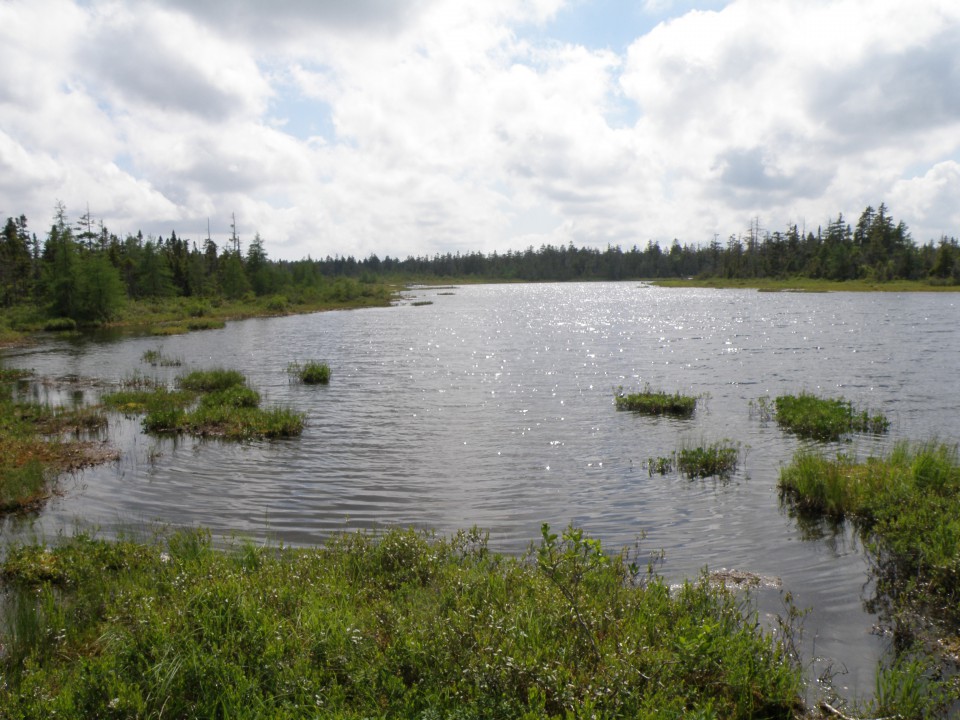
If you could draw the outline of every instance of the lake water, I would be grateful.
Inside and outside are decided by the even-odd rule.
[[[297,440],[240,444],[148,437],[139,432],[139,421],[111,415],[110,439],[122,452],[121,460],[60,481],[64,493],[28,522],[7,519],[1,527],[5,538],[26,532],[47,535],[91,524],[105,533],[151,524],[208,527],[214,532],[310,546],[343,529],[416,525],[447,533],[476,524],[490,531],[494,548],[521,554],[546,521],[558,529],[573,521],[612,549],[631,544],[643,533],[642,548],[666,551],[661,573],[672,580],[695,577],[702,569],[734,568],[780,579],[799,606],[813,609],[805,622],[804,658],[812,678],[826,670],[846,696],[871,694],[875,666],[890,642],[862,606],[869,593],[868,562],[856,537],[848,529],[802,528],[778,502],[777,473],[801,443],[750,413],[751,400],[804,391],[845,398],[891,418],[890,434],[827,447],[865,455],[881,452],[897,439],[960,441],[959,296],[952,294],[808,294],[656,288],[634,283],[493,285],[414,290],[396,307],[234,322],[223,329],[167,338],[44,339],[39,345],[5,353],[6,366],[31,368],[44,377],[71,375],[117,383],[136,370],[169,381],[186,370],[223,365],[242,369],[267,404],[285,404],[307,413],[306,432]],[[746,457],[729,481],[649,475],[647,458],[669,455],[682,446],[724,439],[741,443]],[[646,386],[704,396],[691,419],[649,418],[614,410],[614,391]],[[289,362],[325,359],[333,371],[330,386],[304,386],[290,381]],[[140,362],[145,350],[182,359],[183,368],[155,368]],[[781,612],[779,590],[765,590],[757,596],[761,614]],[[94,402],[99,390],[81,383],[74,394]],[[39,386],[33,392],[62,399],[63,391]]]

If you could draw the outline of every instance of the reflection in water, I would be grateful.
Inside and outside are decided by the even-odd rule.
[[[243,321],[215,330],[168,338],[102,337],[82,341],[46,339],[41,346],[8,352],[7,363],[56,377],[68,374],[115,384],[136,370],[166,382],[191,369],[221,365],[242,369],[267,403],[285,404],[308,414],[306,432],[299,440],[238,444],[143,436],[137,420],[111,417],[111,433],[122,454],[120,462],[83,473],[35,519],[34,530],[50,535],[83,522],[109,532],[150,523],[208,526],[214,533],[237,533],[295,544],[313,544],[340,530],[416,524],[446,533],[474,525],[486,528],[498,549],[520,553],[537,537],[541,523],[580,525],[611,548],[626,545],[645,532],[644,548],[666,550],[662,571],[670,580],[693,576],[703,569],[735,568],[781,579],[799,606],[813,608],[805,623],[806,655],[819,667],[847,668],[835,681],[850,693],[870,693],[884,640],[872,632],[877,619],[862,610],[869,565],[850,528],[812,527],[780,510],[776,486],[779,467],[791,457],[799,441],[749,414],[751,400],[804,390],[847,399],[891,417],[891,433],[827,447],[861,455],[881,453],[896,438],[924,439],[955,428],[960,384],[939,382],[958,357],[955,295],[776,294],[747,291],[669,290],[619,283],[474,286],[458,288],[453,296],[426,288],[416,293],[434,304]],[[643,464],[687,445],[727,440],[742,443],[746,458],[728,482],[690,481],[673,474],[651,476]],[[614,410],[614,389],[637,390],[647,385],[706,397],[691,419],[648,418]],[[324,360],[334,369],[330,386],[308,387],[290,381],[289,362]],[[183,368],[152,367],[139,361],[147,349],[185,360]],[[757,598],[763,613],[781,612],[779,594]],[[98,391],[83,387],[84,400]],[[17,531],[8,520],[4,536]]]

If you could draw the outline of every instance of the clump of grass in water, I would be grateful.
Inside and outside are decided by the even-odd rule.
[[[5,553],[0,574],[23,602],[14,621],[24,632],[8,634],[0,661],[0,703],[11,716],[149,717],[270,716],[470,718],[573,717],[586,711],[595,718],[668,716],[793,717],[799,712],[802,672],[772,635],[744,613],[742,599],[702,579],[675,590],[655,574],[638,569],[625,553],[608,555],[599,543],[571,527],[559,537],[545,529],[542,542],[525,558],[502,557],[488,549],[486,534],[474,529],[444,540],[415,530],[391,530],[379,536],[363,533],[335,536],[321,549],[265,548],[242,542],[217,550],[204,530],[169,535],[156,545],[73,537],[56,546],[20,545]]]
[[[862,529],[870,533],[912,573],[921,577],[924,589],[956,597],[960,592],[960,567],[955,559],[960,556],[960,468],[956,446],[934,442],[914,445],[900,441],[886,457],[870,458],[862,462],[843,454],[831,459],[810,450],[797,451],[790,464],[781,470],[779,485],[784,496],[802,512],[856,520]]]
[[[740,457],[740,446],[725,440],[716,442],[706,446],[690,447],[680,449],[677,455],[677,465],[681,473],[690,478],[702,478],[716,476],[722,478],[728,478],[736,470]]]
[[[328,384],[331,376],[331,369],[327,363],[316,361],[309,361],[301,365],[300,363],[291,363],[288,367],[288,372],[298,377],[300,381],[306,384]]]
[[[163,388],[148,390],[123,391],[106,395],[102,399],[105,405],[119,411],[138,414],[145,413],[143,429],[151,433],[187,433],[203,437],[211,436],[237,440],[292,437],[303,433],[304,416],[288,408],[260,408],[260,394],[246,385],[246,378],[239,371],[220,368],[215,369],[195,371],[180,377],[177,382],[181,389],[173,392]],[[188,408],[200,395],[195,408]]]
[[[198,392],[210,392],[222,390],[246,383],[246,378],[242,373],[236,370],[221,368],[212,368],[214,369],[194,371],[177,379],[177,383],[181,388]]]
[[[5,369],[0,371],[0,512],[10,512],[34,506],[49,496],[49,485],[59,472],[74,469],[104,461],[116,456],[99,445],[61,437],[66,433],[78,433],[101,428],[106,424],[106,418],[94,408],[57,408],[32,403],[14,402],[9,384],[30,374],[26,371]]]
[[[182,365],[182,360],[178,358],[173,358],[166,356],[158,349],[151,349],[145,351],[141,357],[142,362],[148,363],[152,366],[169,367],[178,367]]]
[[[655,391],[646,386],[643,391],[631,394],[625,394],[620,387],[615,399],[617,409],[626,410],[649,415],[668,415],[682,417],[688,417],[693,414],[697,401],[695,397],[682,395],[678,392],[672,395],[661,391]]]
[[[882,433],[889,429],[889,421],[885,416],[879,413],[872,415],[866,411],[854,409],[852,403],[843,399],[833,399],[821,398],[805,392],[798,395],[784,395],[776,397],[772,414],[779,426],[802,437],[821,440],[836,440],[855,432]],[[762,418],[771,416],[769,404],[762,398],[756,402]]]

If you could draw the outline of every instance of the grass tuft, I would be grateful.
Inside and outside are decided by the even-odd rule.
[[[288,372],[298,377],[300,381],[306,384],[328,384],[331,376],[331,370],[327,363],[316,361],[309,361],[301,365],[300,363],[291,363],[288,367]]]
[[[796,434],[801,437],[820,440],[836,440],[852,433],[862,432],[869,433],[885,433],[889,427],[889,420],[883,415],[878,413],[872,415],[864,410],[855,409],[851,403],[843,399],[833,399],[821,398],[805,392],[798,395],[782,395],[775,398],[773,415],[779,426]],[[771,415],[766,399],[762,398],[757,402],[762,417]]]
[[[622,387],[615,396],[617,410],[626,410],[649,415],[668,415],[680,417],[688,417],[693,414],[697,401],[695,397],[682,395],[678,393],[671,395],[661,391],[653,391],[647,386],[643,391],[631,394],[622,393]]]

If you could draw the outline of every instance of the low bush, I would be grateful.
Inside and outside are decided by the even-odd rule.
[[[24,545],[9,548],[0,568],[10,607],[0,658],[0,706],[12,717],[187,717],[479,718],[656,717],[792,718],[800,713],[801,670],[735,595],[702,579],[673,589],[655,575],[639,573],[622,555],[608,556],[597,542],[571,527],[560,538],[545,529],[543,542],[524,559],[493,554],[480,531],[462,532],[447,540],[411,530],[391,530],[382,535],[354,534],[333,537],[324,549],[266,548],[242,542],[218,551],[204,530],[173,534],[154,545],[77,536],[56,546]]]

